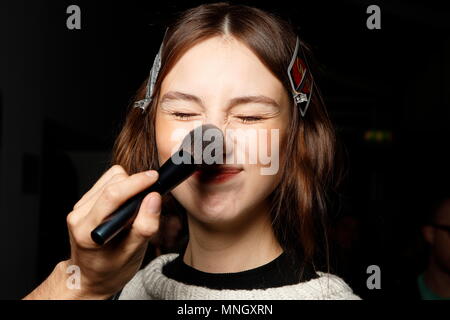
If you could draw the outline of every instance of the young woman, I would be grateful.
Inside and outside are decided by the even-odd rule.
[[[309,51],[298,38],[290,25],[273,15],[252,7],[218,3],[205,5],[187,11],[167,30],[160,52],[161,64],[153,85],[151,75],[138,92],[136,100],[141,108],[130,108],[125,124],[116,142],[113,160],[114,164],[80,200],[68,216],[71,244],[71,258],[58,264],[48,279],[25,298],[32,299],[53,298],[104,299],[115,295],[122,299],[359,299],[341,279],[331,274],[316,271],[314,258],[325,253],[316,246],[323,239],[322,220],[325,213],[325,190],[332,173],[334,153],[334,133],[318,90],[312,80],[307,58]],[[126,200],[153,184],[157,178],[156,169],[170,157],[179,140],[173,139],[175,131],[181,129],[188,131],[203,123],[211,123],[223,130],[238,130],[269,133],[261,140],[268,145],[271,156],[279,154],[277,169],[270,174],[261,174],[267,162],[223,164],[214,171],[195,174],[174,189],[164,200],[174,200],[183,210],[188,222],[189,240],[182,253],[159,256],[139,271],[149,238],[158,231],[160,212],[165,210],[165,202],[158,193],[151,193],[143,201],[138,214],[129,231],[101,248],[90,239],[90,231]],[[66,285],[67,269],[72,264],[81,268],[81,289],[71,290]],[[228,151],[232,155],[249,154],[249,147]],[[306,82],[300,82],[298,70]],[[152,88],[149,100],[147,85]],[[292,60],[297,71],[292,73]]]

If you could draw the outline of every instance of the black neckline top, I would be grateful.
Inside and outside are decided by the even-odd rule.
[[[183,254],[181,254],[163,267],[162,273],[169,278],[185,284],[206,287],[210,289],[228,289],[241,290],[264,289],[292,285],[311,280],[318,277],[312,265],[304,263],[304,264],[291,260],[284,251],[278,257],[266,264],[252,269],[233,273],[209,273],[198,270],[186,264],[183,260]]]

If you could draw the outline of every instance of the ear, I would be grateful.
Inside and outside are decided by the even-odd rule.
[[[434,243],[434,231],[435,231],[433,227],[429,225],[426,225],[422,227],[422,234],[426,242],[431,245]]]

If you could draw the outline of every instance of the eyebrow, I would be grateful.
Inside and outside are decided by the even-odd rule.
[[[228,109],[240,104],[255,103],[266,104],[280,109],[279,104],[273,99],[263,95],[250,95],[248,96],[244,96],[232,98],[229,102],[227,108]],[[198,104],[204,108],[203,101],[197,96],[177,91],[169,91],[163,95],[160,101],[161,104],[167,101],[179,100],[186,101],[194,102]]]

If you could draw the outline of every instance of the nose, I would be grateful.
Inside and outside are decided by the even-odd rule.
[[[236,153],[235,147],[235,143],[234,139],[231,135],[227,137],[227,128],[229,124],[229,120],[227,114],[217,109],[213,109],[208,112],[205,118],[205,123],[214,125],[222,131],[223,143],[223,152],[222,150],[223,157],[222,164],[230,164],[234,163],[235,151]]]
[[[209,125],[214,125],[214,131],[206,135],[203,135],[203,139],[205,139],[204,143],[210,143],[211,139],[213,139],[215,146],[213,150],[209,150],[212,152],[211,155],[214,159],[214,164],[222,165],[227,163],[227,159],[231,159],[233,152],[232,144],[228,145],[226,144],[230,141],[226,137],[226,129],[220,128],[212,123],[206,123],[202,126]],[[222,149],[219,149],[221,145]],[[217,151],[220,154],[216,154]],[[219,129],[220,133],[217,132]]]

